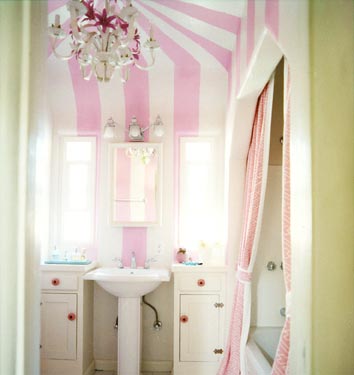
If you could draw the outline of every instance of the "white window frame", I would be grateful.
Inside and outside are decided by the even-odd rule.
[[[178,232],[178,242],[180,246],[192,247],[197,248],[199,241],[210,241],[214,243],[222,241],[222,223],[223,219],[222,214],[222,184],[220,184],[220,180],[223,176],[221,169],[219,146],[217,137],[180,137],[179,177],[179,199]],[[209,169],[209,177],[208,184],[209,194],[208,192],[209,199],[205,203],[213,229],[213,234],[210,239],[210,234],[207,230],[201,234],[199,239],[195,238],[188,238],[183,222],[193,209],[193,207],[188,207],[188,169],[188,164],[191,164],[186,159],[186,145],[192,143],[209,143],[211,148],[210,162],[199,162],[203,166],[207,165]],[[197,228],[198,223],[195,223],[195,227]],[[201,185],[201,189],[206,188]],[[198,163],[195,161],[194,166]]]
[[[55,205],[53,212],[54,216],[53,221],[53,235],[52,246],[58,246],[60,250],[65,251],[71,250],[74,247],[88,247],[93,245],[95,241],[96,230],[95,225],[96,175],[96,137],[92,136],[60,136],[58,144],[58,157],[56,162],[57,170],[56,169],[57,178],[52,182],[54,183],[53,190]],[[63,189],[63,187],[66,182],[64,179],[68,176],[69,165],[74,163],[77,164],[87,164],[89,173],[87,181],[87,200],[87,208],[82,210],[88,213],[91,228],[89,238],[85,241],[79,240],[68,240],[64,238],[62,225],[64,214],[69,211],[65,206],[65,199]],[[78,161],[72,162],[66,161],[66,145],[71,142],[89,142],[91,145],[91,156],[90,161]]]

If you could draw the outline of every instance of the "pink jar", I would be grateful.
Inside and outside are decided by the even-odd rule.
[[[176,258],[177,262],[182,263],[186,261],[187,259],[186,249],[182,248],[181,248],[177,251]]]

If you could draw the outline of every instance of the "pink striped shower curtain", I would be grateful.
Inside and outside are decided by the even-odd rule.
[[[284,93],[284,123],[283,146],[283,161],[282,212],[282,250],[283,266],[286,294],[286,318],[278,346],[275,359],[273,364],[272,375],[284,375],[289,373],[289,363],[290,331],[290,315],[291,293],[291,244],[290,221],[291,208],[290,191],[290,135],[291,131],[290,116],[291,110],[290,106],[291,90],[290,70],[288,62],[285,59],[284,64]]]
[[[245,351],[248,335],[250,323],[251,299],[251,282],[253,267],[257,250],[263,210],[268,167],[272,104],[274,81],[274,77],[272,77],[259,96],[254,120],[251,141],[247,159],[244,206],[243,217],[243,228],[237,266],[237,276],[234,301],[230,325],[229,337],[224,357],[217,375],[233,375],[246,374]]]

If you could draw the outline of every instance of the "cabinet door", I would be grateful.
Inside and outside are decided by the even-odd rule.
[[[220,349],[221,321],[221,309],[214,304],[219,302],[220,297],[217,293],[216,295],[180,295],[180,361],[202,361],[217,362],[221,356],[214,352],[215,349]]]
[[[53,359],[76,359],[76,330],[77,298],[76,294],[47,294],[43,293],[41,296],[41,354],[42,358]]]

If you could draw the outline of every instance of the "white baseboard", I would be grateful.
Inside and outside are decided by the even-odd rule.
[[[89,366],[85,371],[83,375],[94,375],[95,371],[95,363],[96,362],[92,361]]]
[[[144,372],[170,372],[172,371],[173,363],[172,361],[142,361],[141,370]]]
[[[116,371],[117,367],[117,362],[113,360],[95,360],[95,368],[96,370],[111,371]]]
[[[172,371],[173,363],[172,361],[142,361],[141,367],[141,371],[144,372],[168,372]],[[117,366],[117,362],[113,360],[95,360],[95,364],[94,368],[98,370],[111,371],[116,371]],[[85,375],[91,375],[90,373],[86,374],[85,372]]]

